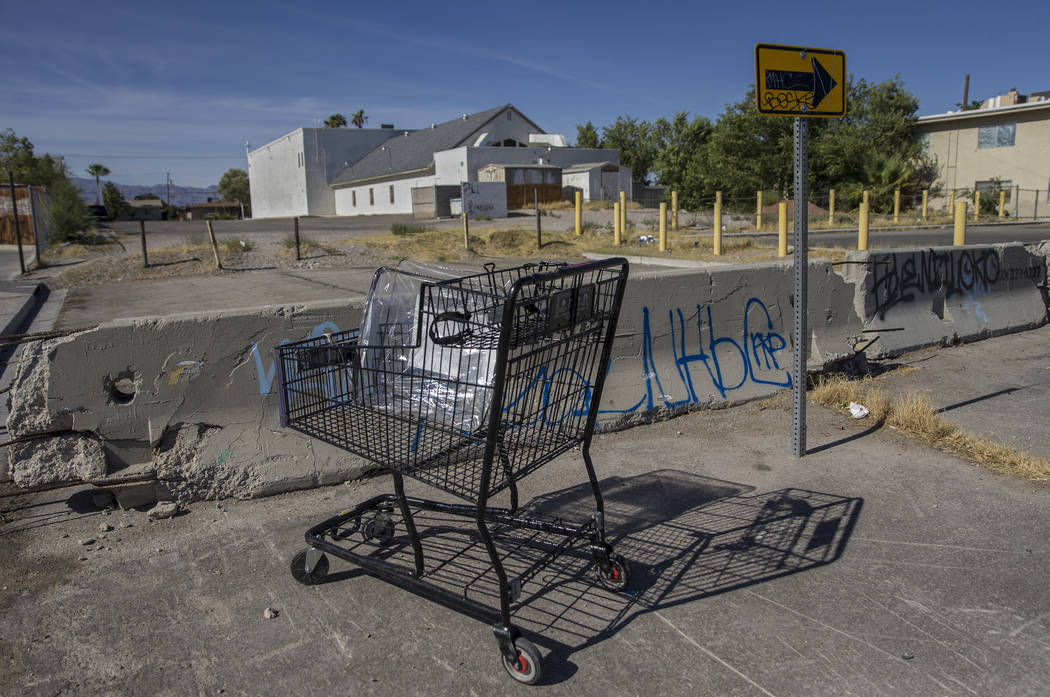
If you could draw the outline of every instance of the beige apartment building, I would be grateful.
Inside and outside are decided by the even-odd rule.
[[[994,192],[997,182],[1006,192],[1005,213],[1011,217],[1050,217],[1050,93],[1037,93],[1026,96],[1012,90],[1008,94],[988,99],[977,109],[919,117],[916,132],[927,144],[928,153],[937,159],[938,184],[946,195],[930,201],[934,208],[946,208],[949,191],[982,191],[982,196],[998,198]]]

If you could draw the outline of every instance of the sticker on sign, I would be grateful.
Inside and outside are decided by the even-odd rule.
[[[846,55],[840,50],[766,44],[757,44],[755,49],[756,61],[756,94],[757,108],[760,113],[770,115],[834,118],[842,118],[846,112]]]

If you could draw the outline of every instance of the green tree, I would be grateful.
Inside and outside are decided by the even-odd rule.
[[[103,204],[110,219],[116,220],[122,216],[128,216],[132,213],[130,207],[117,187],[111,182],[107,182],[102,191],[102,198]]]
[[[250,205],[250,188],[248,175],[243,169],[235,168],[231,168],[223,174],[218,183],[218,188],[223,200],[230,201],[240,202],[246,205]]]
[[[363,128],[363,126],[367,120],[363,110],[359,110],[355,112],[351,119],[351,123],[358,128]],[[346,125],[344,119],[344,123],[341,125]]]
[[[32,143],[24,137],[19,138],[11,128],[0,131],[0,172],[10,171],[18,183],[44,188],[47,192],[49,201],[47,213],[52,225],[51,242],[62,242],[92,226],[92,219],[79,193],[70,180],[68,168],[62,158],[48,154],[37,156]]]
[[[752,197],[757,190],[773,189],[785,193],[792,178],[793,137],[790,119],[764,116],[758,113],[755,106],[754,88],[750,87],[742,102],[728,105],[711,131],[698,180],[707,194],[720,189],[726,197]]]
[[[589,120],[586,124],[577,124],[577,137],[575,147],[582,148],[599,148],[599,138],[598,131]]]
[[[621,116],[610,126],[603,127],[600,147],[620,149],[620,163],[632,170],[632,179],[637,182],[645,182],[651,174],[656,157],[658,148],[652,124],[645,121],[640,122],[630,117]]]
[[[105,166],[98,163],[90,164],[86,169],[87,173],[96,179],[97,197],[96,202],[97,204],[101,203],[101,190],[100,177],[110,175],[110,170]]]
[[[57,243],[64,242],[85,231],[94,227],[94,219],[83,202],[80,192],[68,177],[63,177],[54,180],[48,191],[49,198],[48,215],[51,225],[51,243]]]
[[[699,208],[703,187],[702,175],[705,167],[707,143],[713,130],[711,122],[700,116],[690,120],[686,111],[677,113],[671,121],[661,117],[652,126],[657,148],[657,153],[653,166],[657,182],[671,190],[678,190],[680,203],[684,208]]]
[[[329,117],[324,122],[324,126],[327,128],[334,128],[345,127],[347,123],[346,117],[339,113],[335,113]]]

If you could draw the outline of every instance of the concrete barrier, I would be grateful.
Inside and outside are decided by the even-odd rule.
[[[234,496],[254,496],[341,481],[358,475],[367,467],[362,461],[326,444],[314,442],[278,427],[271,348],[281,342],[357,326],[361,309],[344,301],[285,307],[115,321],[86,332],[26,346],[14,383],[8,428],[12,440],[53,433],[9,447],[15,484],[25,487],[73,479],[109,482],[156,478],[163,484],[160,494],[186,500]]]
[[[1040,326],[1048,320],[1045,287],[1047,262],[1045,253],[1018,243],[1006,244],[851,252],[847,255],[843,273],[846,280],[855,284],[855,308],[867,329],[882,330],[868,352],[873,357],[892,355],[924,346],[969,341]]]
[[[12,438],[52,434],[9,447],[15,481],[23,487],[78,478],[108,484],[137,479],[156,479],[160,484],[158,494],[184,500],[223,497],[251,497],[342,481],[359,475],[371,466],[350,454],[278,426],[271,348],[282,342],[358,326],[361,302],[336,301],[305,305],[116,321],[80,334],[31,345],[24,352],[13,389],[9,432]],[[793,282],[790,262],[741,266],[715,265],[705,268],[634,269],[630,278],[599,418],[599,429],[618,429],[697,408],[713,408],[769,395],[791,386]],[[882,355],[930,344],[969,340],[1046,323],[1046,256],[1050,243],[1028,249],[1021,245],[851,253],[843,265],[817,260],[810,265],[808,361],[812,369],[848,356],[864,328],[905,328],[881,334],[872,351]]]

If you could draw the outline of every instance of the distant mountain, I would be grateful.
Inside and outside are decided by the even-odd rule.
[[[172,200],[166,202],[179,206],[206,202],[210,200],[219,200],[220,196],[216,185],[205,188],[179,186],[174,184],[170,187]],[[126,200],[133,200],[137,195],[152,194],[163,200],[167,201],[167,187],[164,183],[151,186],[135,185],[125,185],[113,182]],[[72,181],[79,191],[83,200],[87,203],[95,204],[97,196],[96,181],[92,178],[73,177]],[[103,187],[107,180],[103,180]]]

